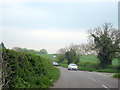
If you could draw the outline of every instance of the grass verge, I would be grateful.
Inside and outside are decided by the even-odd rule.
[[[58,65],[66,68],[68,68],[68,65],[66,64],[59,63],[61,64]]]
[[[112,73],[118,73],[118,70],[110,69],[102,69],[98,70],[95,71],[99,72],[103,72]]]
[[[101,72],[114,73],[118,73],[118,70],[112,69],[100,69],[98,70],[94,68],[81,67],[78,67],[78,70],[87,71],[93,72],[91,71]],[[62,63],[58,64],[63,67],[67,68],[69,66],[66,64],[60,64]]]
[[[113,75],[113,77],[118,78],[120,79],[120,73],[117,73]]]

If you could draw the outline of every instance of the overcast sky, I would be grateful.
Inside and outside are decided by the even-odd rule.
[[[13,0],[4,0],[0,5],[0,29],[2,32],[2,37],[1,42],[2,40],[7,48],[19,47],[38,50],[43,49],[41,48],[47,49],[48,53],[56,53],[56,52],[59,48],[63,48],[71,43],[77,44],[86,43],[88,38],[87,29],[92,28],[99,26],[105,22],[111,22],[115,28],[116,27],[118,26],[118,0],[106,0],[106,2],[102,0],[82,0],[84,1],[76,0],[47,0],[17,0],[19,1]]]

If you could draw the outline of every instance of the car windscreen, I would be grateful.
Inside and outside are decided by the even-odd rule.
[[[71,66],[75,66],[77,65],[73,65]]]
[[[74,64],[70,64],[72,65],[68,65],[71,66],[77,66]]]

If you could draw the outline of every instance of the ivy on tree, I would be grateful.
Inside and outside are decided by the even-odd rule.
[[[89,30],[89,34],[93,37],[94,45],[95,45],[94,50],[95,48],[98,52],[98,55],[97,56],[100,61],[99,68],[105,68],[106,65],[110,65],[112,64],[112,60],[115,56],[116,58],[117,53],[120,48],[119,46],[120,42],[120,31],[116,29],[112,28],[112,27],[111,23],[105,23],[102,27],[94,28]]]

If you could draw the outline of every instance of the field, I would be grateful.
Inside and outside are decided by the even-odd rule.
[[[96,55],[81,55],[80,58],[80,62],[83,63],[89,63],[98,64],[99,62],[99,61]],[[41,54],[39,55],[48,59],[55,60],[57,60],[57,58],[52,56],[56,56],[52,54]],[[118,59],[113,59],[112,64],[114,66],[118,66]]]
[[[96,55],[81,55],[80,57],[80,61],[83,62],[89,62],[94,63],[98,63],[99,61]]]
[[[40,56],[45,57],[47,59],[56,60],[56,58],[52,56],[56,56],[52,54],[40,54]]]
[[[118,72],[117,68],[118,64],[118,59],[113,59],[112,64],[113,65],[108,66],[104,69],[100,69],[99,71],[98,67],[99,61],[96,55],[81,55],[80,57],[80,61],[78,63],[78,67],[80,70],[89,71],[94,71],[105,72],[114,73]],[[56,57],[52,57],[55,55],[51,54],[42,54],[44,55],[39,55],[41,56],[49,59],[53,61],[55,60],[58,61]],[[68,67],[67,62],[65,63],[64,61],[63,63],[59,63],[59,65],[64,67]]]
[[[80,56],[80,61],[83,62],[98,63],[99,63],[99,61],[96,55],[84,55]],[[112,64],[114,66],[118,66],[118,59],[113,59]]]

